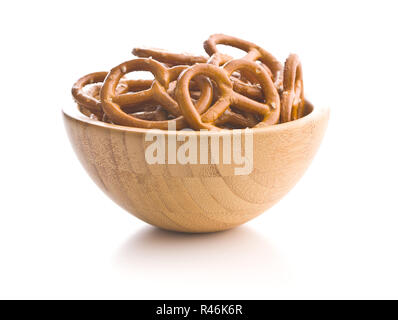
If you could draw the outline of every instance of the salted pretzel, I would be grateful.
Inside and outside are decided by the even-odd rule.
[[[166,120],[168,117],[167,112],[160,106],[144,105],[141,111],[137,111],[130,114],[137,118],[145,120],[150,120],[159,121]],[[128,89],[128,92],[138,92],[143,90],[147,90],[151,88],[153,80],[137,79],[138,80],[129,79],[124,81],[127,85]]]
[[[182,53],[175,53],[162,49],[147,48],[135,47],[132,52],[135,56],[147,58],[152,58],[160,62],[165,63],[172,66],[179,65],[193,65],[197,63],[209,63],[219,65],[226,63],[228,61],[233,59],[230,55],[221,54],[215,55],[209,58],[202,56],[195,56],[190,54]],[[259,100],[263,99],[262,90],[252,86],[245,86],[245,84],[237,80],[236,83],[234,82],[235,90],[253,99]]]
[[[303,116],[305,103],[304,94],[303,79],[302,66],[299,59],[297,55],[291,53],[286,60],[284,68],[283,83],[283,91],[281,97],[281,123],[301,118]]]
[[[265,50],[253,43],[234,37],[221,34],[214,34],[207,39],[204,43],[204,48],[211,58],[207,62],[216,65],[221,65],[227,62],[229,56],[222,53],[216,48],[218,44],[228,45],[242,50],[248,52],[242,59],[250,61],[255,61],[259,60],[263,63],[259,64],[270,74],[275,82],[279,83],[279,74],[282,68],[282,67],[278,60]],[[263,99],[262,92],[255,84],[257,84],[256,79],[254,76],[247,72],[242,71],[241,74],[240,79],[233,77],[234,90],[251,98],[257,100]]]
[[[143,58],[152,58],[160,62],[165,63],[172,66],[181,65],[193,65],[197,63],[205,63],[208,58],[203,56],[195,56],[190,54],[184,53],[173,53],[163,49],[149,48],[135,47],[132,52],[135,56]]]
[[[169,117],[168,116],[167,112],[160,106],[144,105],[143,110],[131,113],[132,116],[145,120],[154,120],[158,121],[165,120]],[[128,79],[123,81],[127,86],[129,92],[137,92],[150,89],[154,80],[136,79],[138,80]]]
[[[102,83],[96,83],[89,86],[88,86],[84,88],[85,92],[86,95],[95,99],[99,101],[99,96],[100,90],[102,86]],[[82,105],[83,104],[78,103],[78,107],[81,112],[88,117],[94,120],[100,120],[102,115],[103,115],[102,110],[94,113]]]
[[[241,128],[252,127],[256,125],[258,121],[253,114],[246,112],[243,115],[232,111],[229,109],[224,112],[224,114],[217,120],[216,125],[221,126],[227,123]],[[233,81],[234,86],[234,90],[236,89],[237,92],[245,95],[260,101],[263,97],[262,89],[257,89],[260,91],[259,95],[257,90],[251,90],[250,92],[250,87],[246,86],[240,87],[239,84]],[[193,99],[197,99],[201,96],[201,92],[195,81],[191,81],[189,85],[190,94]],[[175,89],[178,81],[174,81],[170,83],[168,91],[171,97],[175,98]],[[213,99],[217,98],[217,94],[213,91]],[[230,78],[234,80],[236,78],[232,77]],[[237,85],[235,88],[235,83]],[[230,57],[227,58],[230,60]]]
[[[100,91],[102,87],[102,82],[106,79],[107,72],[95,72],[82,77],[74,85],[72,89],[72,94],[79,106],[81,112],[90,118],[98,120],[104,117],[100,99]],[[124,80],[117,85],[117,94],[125,93],[129,91],[139,91],[149,89],[152,84],[152,80]],[[146,119],[153,118],[159,120],[162,116],[162,112],[156,110],[140,112],[138,116]],[[91,86],[86,89],[86,86],[91,84]],[[105,122],[109,122],[106,118]]]
[[[282,83],[280,74],[282,69],[282,66],[276,58],[268,52],[259,46],[248,41],[234,37],[221,34],[214,34],[209,37],[209,39],[204,42],[204,49],[211,57],[209,61],[213,63],[218,61],[219,57],[226,56],[217,49],[218,44],[226,45],[246,51],[247,53],[242,59],[253,61],[261,61],[261,65],[272,77],[277,89],[280,89]],[[261,91],[253,84],[257,84],[255,78],[247,72],[242,72],[240,81],[234,79],[234,90],[250,97],[255,100],[262,99],[261,95]]]
[[[262,115],[264,119],[256,126],[270,125],[278,122],[280,114],[280,105],[279,96],[275,87],[268,73],[256,63],[248,60],[240,59],[229,61],[221,68],[211,64],[198,64],[191,67],[182,72],[178,80],[176,90],[176,97],[186,121],[196,130],[204,129],[213,130],[218,130],[216,122],[231,105],[241,110]],[[190,98],[189,91],[189,84],[192,79],[200,74],[211,79],[216,83],[219,94],[217,101],[202,115],[198,113]],[[233,86],[230,77],[233,72],[242,70],[255,75],[257,80],[261,85],[265,99],[265,103],[258,102],[238,93],[233,90]]]
[[[204,48],[209,56],[225,55],[218,51],[217,45],[220,44],[231,46],[242,50],[248,52],[242,59],[250,61],[261,61],[265,66],[269,68],[275,81],[278,77],[278,75],[282,68],[280,62],[272,55],[268,52],[259,46],[253,43],[235,37],[229,36],[222,34],[214,34],[209,37],[204,43]]]
[[[158,61],[172,65],[190,65],[207,62],[207,58],[202,56],[196,56],[180,53],[174,53],[161,49],[133,48],[133,54],[140,57],[151,57]],[[217,124],[221,125],[227,122],[240,127],[253,127],[256,123],[254,117],[249,113],[246,118],[242,115],[233,112],[229,110],[224,113],[217,123]],[[250,87],[241,86],[237,84],[238,91],[240,90],[242,93],[254,98],[261,99],[263,95],[261,91],[257,90],[250,90]],[[195,84],[191,82],[190,87],[191,97],[198,99],[201,93],[200,92]],[[174,97],[174,92],[176,84],[176,81],[172,81],[169,86],[168,92],[170,96]],[[232,57],[225,55],[221,55],[222,59],[219,63],[223,63],[232,59]]]
[[[79,106],[96,115],[97,116],[102,117],[103,112],[102,111],[101,102],[99,98],[99,92],[100,88],[108,73],[109,72],[95,72],[86,75],[82,77],[76,81],[72,88],[72,95]],[[117,88],[117,93],[125,93],[128,89],[128,85],[122,81]],[[90,84],[95,84],[85,92],[84,89],[87,85],[92,85]]]
[[[223,115],[217,120],[216,125],[218,126],[222,126],[227,123],[237,127],[243,128],[255,126],[258,122],[252,113],[239,114],[230,110],[225,111]],[[197,100],[200,98],[201,94],[200,88],[196,82],[191,81],[189,86],[190,94],[191,98]],[[170,84],[168,92],[175,99],[175,89],[178,81],[174,81]],[[213,92],[213,100],[214,98],[214,90]]]
[[[256,61],[260,57],[264,57],[264,60],[273,62],[276,59],[262,48],[250,42],[237,38],[221,34],[216,34],[209,37],[209,39],[204,42],[204,46],[205,50],[210,56],[208,63],[219,65],[223,64],[229,60],[226,60],[228,56],[218,51],[217,44],[222,44],[231,46],[245,51],[248,53],[241,59],[252,61]],[[249,73],[245,72],[241,72],[239,79],[234,78],[233,80],[236,91],[246,95],[250,94],[251,98],[258,99],[261,95],[261,91],[255,86],[250,85],[256,83],[255,77]],[[274,79],[275,77],[269,67],[265,64],[260,64]]]
[[[230,56],[225,54],[220,53],[209,58],[202,56],[197,56],[185,53],[174,53],[163,49],[149,48],[135,47],[132,52],[134,56],[145,58],[152,58],[160,62],[165,63],[170,66],[183,65],[193,65],[197,63],[211,63],[216,65],[220,65],[225,63],[228,61],[234,59]],[[239,79],[234,80],[234,89],[238,92],[256,100],[260,100],[264,98],[260,89],[253,86],[248,86],[244,83],[238,80]]]
[[[152,58],[160,62],[165,63],[170,66],[183,65],[193,65],[197,63],[209,63],[217,65],[222,65],[228,61],[234,59],[230,56],[225,54],[219,53],[210,57],[198,56],[193,55],[184,53],[174,53],[163,49],[147,48],[135,47],[132,52],[136,56],[146,58]],[[241,81],[234,77],[233,79],[234,83],[234,90],[251,98],[252,99],[259,100],[263,99],[262,90],[255,86],[250,86]]]
[[[179,66],[168,68],[161,63],[152,59],[140,58],[125,62],[112,69],[105,79],[101,92],[101,101],[103,110],[112,122],[116,124],[127,126],[146,128],[168,129],[170,122],[174,122],[177,130],[186,127],[186,122],[180,111],[179,105],[167,92],[170,82],[176,80],[180,73],[188,67],[186,66]],[[148,71],[152,73],[155,78],[150,88],[146,90],[117,95],[115,91],[119,82],[124,75],[134,71]],[[157,121],[140,119],[129,114],[134,109],[145,103],[151,103],[162,106],[165,110],[176,118],[161,121]],[[201,77],[196,80],[201,83],[202,94],[194,107],[200,113],[205,111],[211,103],[212,97],[212,90],[211,85],[208,79]],[[189,97],[190,102],[193,103]]]
[[[140,119],[146,120],[161,121],[168,119],[168,115],[166,111],[160,106],[147,105],[143,104],[143,105],[137,106],[136,110],[132,113],[130,115]],[[129,92],[135,92],[149,89],[152,84],[152,80],[132,80],[124,80],[124,82],[127,86]],[[192,82],[190,87],[192,87],[191,96],[194,100],[199,100],[202,94],[202,90],[206,90],[207,93],[205,95],[210,93],[210,86],[206,83],[205,79],[199,79],[199,81]],[[176,81],[171,82],[167,91],[174,100],[174,90],[176,85]],[[105,122],[111,123],[110,119],[105,115],[104,115],[102,120]],[[208,104],[201,104],[203,107],[200,112],[206,111],[203,109],[208,107]],[[99,89],[95,88],[95,93],[99,93]],[[90,89],[94,91],[92,86]]]
[[[141,119],[148,120],[154,120],[158,121],[167,119],[167,113],[160,107],[154,107],[156,108],[145,106],[143,110],[132,113],[133,116]],[[126,80],[125,83],[127,85],[128,91],[134,92],[142,90],[149,89],[152,83],[152,80]],[[104,113],[101,118],[101,114],[97,114],[93,113],[83,106],[79,104],[79,108],[81,112],[92,119],[97,120],[101,120],[110,124],[111,122]],[[86,92],[87,95],[96,99],[100,101],[100,92],[102,85],[101,83],[96,83],[87,89]],[[125,90],[122,91],[125,92]]]
[[[137,118],[145,120],[153,120],[157,121],[166,120],[168,117],[167,113],[162,107],[158,106],[143,105],[141,109],[130,114]],[[123,82],[128,87],[127,92],[136,92],[149,89],[152,85],[153,80],[136,79],[138,80],[128,79]],[[100,96],[100,88],[103,86],[101,85],[92,90],[93,94],[98,93],[98,99],[100,99],[99,94]],[[110,119],[104,113],[102,120],[103,122],[111,123]]]
[[[144,105],[143,110],[131,113],[132,116],[145,120],[152,120],[156,121],[167,120],[168,116],[167,112],[160,106],[156,106]],[[199,81],[191,82],[190,86],[191,96],[196,101],[200,99],[202,94],[202,90],[206,90],[204,98],[210,93],[210,87],[208,83],[205,79],[199,79]],[[127,86],[129,92],[135,92],[149,89],[152,84],[152,80],[124,80],[124,82]],[[177,80],[170,82],[167,93],[175,100],[174,93],[175,88]],[[209,106],[208,102],[207,104],[200,103],[201,107],[200,112],[206,111],[203,109]]]
[[[174,53],[163,49],[149,48],[135,47],[132,52],[134,56],[145,58],[152,58],[160,62],[165,63],[172,66],[181,65],[193,65],[197,63],[209,63],[214,64],[218,66],[223,64],[228,61],[233,59],[231,56],[224,54],[219,53],[219,54],[211,56],[212,57],[197,56],[186,53]],[[261,99],[262,95],[260,90],[255,90],[254,88],[246,87],[241,83],[237,83],[237,87],[239,91],[242,91],[242,94],[246,94],[253,98],[257,99]]]

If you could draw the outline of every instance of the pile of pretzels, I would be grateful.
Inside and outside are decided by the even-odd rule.
[[[286,60],[284,66],[271,54],[256,44],[237,38],[221,34],[216,34],[209,37],[204,43],[204,48],[208,56],[201,56],[173,53],[158,49],[134,48],[132,53],[138,58],[123,63],[115,67],[109,72],[95,72],[82,77],[73,85],[72,94],[81,112],[93,119],[124,126],[152,129],[162,129],[167,130],[171,128],[178,130],[189,128],[196,130],[211,130],[257,128],[295,120],[304,116],[305,104],[301,63],[297,55],[291,54]],[[234,47],[247,52],[243,58],[236,59],[219,51],[216,46],[220,44]],[[139,80],[127,79],[126,74],[136,71],[147,71],[153,74],[154,80]]]

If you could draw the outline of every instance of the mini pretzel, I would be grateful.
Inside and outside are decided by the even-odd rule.
[[[263,91],[255,84],[252,85],[244,82],[240,79],[251,79],[251,81],[255,83],[257,82],[255,76],[250,73],[243,70],[239,73],[233,72],[230,77],[233,84],[233,90],[256,101],[260,101],[264,99]],[[220,118],[216,122],[217,126],[223,125],[227,123],[240,127],[244,128],[249,127],[254,127],[258,122],[253,114],[246,112],[244,116],[235,112],[234,113],[229,107]],[[217,52],[211,56],[207,63],[217,65],[215,66],[220,66],[233,59],[233,58],[227,55]],[[272,74],[268,67],[263,66],[270,76],[272,76]]]
[[[165,63],[172,66],[179,65],[193,65],[197,63],[209,63],[214,64],[218,66],[223,64],[228,61],[233,59],[231,56],[220,53],[209,58],[202,56],[196,56],[188,54],[182,53],[175,53],[167,51],[163,49],[145,48],[136,47],[138,48],[134,48],[132,52],[135,56],[147,58],[152,58],[160,62]],[[263,99],[262,91],[257,87],[248,85],[237,79],[233,78],[234,90],[238,92],[247,96],[252,99],[259,100]],[[168,90],[169,93],[173,91],[174,90]]]
[[[228,45],[242,50],[248,52],[242,59],[250,61],[256,61],[258,60],[265,64],[270,70],[272,74],[275,81],[278,77],[278,74],[282,69],[280,62],[272,55],[268,52],[262,48],[253,43],[234,37],[221,34],[215,34],[211,36],[204,43],[204,48],[207,53],[211,56],[216,55],[223,55],[218,50],[216,46],[219,44]]]
[[[168,119],[168,115],[166,111],[160,106],[143,105],[142,110],[131,113],[131,115],[137,118],[145,120],[149,120],[160,121]],[[192,89],[196,91],[191,91],[191,95],[193,99],[199,100],[203,91],[205,94],[202,99],[211,94],[211,87],[206,79],[204,78],[192,83]],[[145,90],[150,88],[152,84],[152,80],[125,80],[124,83],[126,83],[129,92],[135,92]],[[177,81],[171,82],[167,91],[174,100],[174,91]],[[210,104],[198,103],[201,107],[200,112],[204,112],[205,110]],[[104,115],[103,121],[110,122],[110,120]]]
[[[83,96],[79,105],[81,112],[93,119],[99,120],[102,116],[104,122],[110,122],[105,115],[105,118],[102,114],[102,106],[100,111],[95,111],[95,114],[83,105],[91,106],[84,99],[89,99],[90,102],[94,102],[96,106],[100,103],[100,91],[102,87],[102,82],[108,73],[104,72],[103,75],[96,75],[99,73],[91,74],[95,76],[93,78],[89,75],[85,76],[86,80],[76,87],[80,87],[77,93],[78,98]],[[135,92],[148,89],[152,86],[152,80],[128,80],[124,80],[124,81],[118,85],[117,90],[117,94],[124,93],[130,91]],[[134,116],[142,119],[151,120],[165,120],[167,116],[164,111],[159,108],[154,109],[156,110],[146,111],[141,111],[133,114]],[[90,78],[94,80],[96,76],[99,81],[101,82],[95,83],[84,92],[83,91],[84,86],[85,86],[84,82],[90,82]]]
[[[98,116],[102,116],[102,111],[101,102],[98,96],[101,85],[108,73],[106,72],[95,72],[86,75],[77,80],[77,82],[73,85],[72,90],[72,94],[75,100],[79,105],[81,107]],[[117,93],[122,93],[127,91],[127,87],[125,83],[120,83],[117,88]],[[86,92],[82,89],[86,86],[90,84],[97,84]]]
[[[198,64],[183,71],[178,80],[176,90],[176,97],[182,112],[186,120],[194,129],[198,130],[202,129],[217,130],[216,122],[229,107],[232,106],[244,111],[261,114],[263,118],[260,125],[268,125],[278,123],[280,112],[280,103],[278,94],[270,77],[264,69],[254,62],[240,59],[230,61],[221,68],[211,64]],[[216,83],[219,94],[219,98],[204,114],[200,115],[197,111],[190,98],[189,91],[189,84],[191,80],[198,75],[202,75],[210,78]],[[233,91],[233,85],[230,79],[231,74],[238,70],[243,70],[255,75],[257,80],[260,82],[266,102],[262,103],[250,99],[245,96]]]
[[[286,60],[284,68],[283,83],[283,90],[281,100],[281,122],[287,122],[293,120],[299,119],[303,116],[305,103],[304,94],[303,81],[302,66],[299,59],[297,55],[291,54]]]
[[[172,66],[179,65],[193,65],[197,63],[210,63],[214,64],[218,66],[227,62],[228,61],[233,59],[231,56],[220,53],[209,58],[202,56],[195,56],[190,54],[182,53],[175,53],[162,49],[149,48],[145,48],[135,47],[132,52],[135,56],[147,58],[152,58],[160,62],[165,63]],[[251,98],[257,100],[263,99],[262,90],[254,86],[249,86],[242,82],[237,79],[233,79],[234,81],[234,90]]]
[[[179,105],[167,92],[170,82],[176,80],[180,73],[188,66],[178,66],[171,68],[167,68],[160,63],[152,59],[141,58],[128,61],[112,69],[106,78],[101,91],[101,97],[102,107],[105,113],[113,123],[128,126],[146,128],[168,129],[170,122],[175,122],[177,130],[184,128],[186,123],[180,112]],[[115,90],[120,80],[124,75],[134,71],[149,71],[154,75],[155,79],[152,84],[151,88],[141,91],[116,95]],[[154,103],[160,105],[176,118],[170,120],[156,121],[140,119],[125,112],[143,104],[144,103]],[[212,90],[211,85],[207,79],[202,78],[197,80],[202,82],[202,93],[200,98],[194,108],[198,108],[199,112],[204,112],[210,104],[212,99]]]
[[[99,100],[99,96],[100,90],[102,86],[102,83],[95,83],[85,90],[85,94],[90,97],[92,97],[97,100]],[[99,112],[94,113],[82,105],[83,104],[78,103],[78,107],[81,113],[92,119],[97,120],[101,119],[102,114],[102,110]]]
[[[152,58],[160,62],[175,66],[176,65],[193,65],[197,63],[205,63],[208,58],[201,56],[195,56],[190,54],[180,53],[173,53],[163,49],[147,48],[143,48],[137,47],[132,50],[133,55],[143,58]]]
[[[140,119],[147,120],[154,120],[158,121],[165,120],[168,118],[167,112],[163,108],[159,106],[152,107],[150,106],[146,106],[143,111],[138,111],[130,114]],[[128,79],[123,81],[127,86],[129,92],[136,92],[144,90],[150,89],[153,81],[151,80],[137,79],[139,80]]]
[[[240,74],[235,72],[231,75],[230,79],[232,82],[234,91],[255,100],[259,101],[263,99],[263,94],[260,88],[255,85],[251,85],[241,80],[247,78],[253,80],[253,76],[249,73],[242,71]],[[252,127],[256,124],[255,119],[253,115],[249,113],[246,114],[251,119],[246,118],[241,115],[233,112],[229,107],[220,118],[216,122],[216,126],[223,125],[229,123],[237,126],[246,127]],[[207,63],[212,64],[218,66],[223,65],[229,61],[234,59],[228,55],[217,52],[208,59]],[[272,75],[268,68],[264,66],[271,76]]]
[[[232,59],[232,58],[218,51],[217,46],[219,44],[228,45],[245,51],[248,53],[242,59],[250,61],[260,60],[264,63],[260,65],[275,79],[277,79],[282,68],[278,60],[269,53],[260,47],[250,42],[237,38],[221,34],[216,34],[209,37],[209,39],[204,42],[204,48],[211,58],[207,62],[218,66],[223,64]],[[261,90],[255,85],[256,81],[254,76],[247,72],[242,71],[241,74],[240,79],[233,77],[232,79],[235,91],[256,100],[260,100],[264,98]],[[274,72],[268,67],[269,65],[273,67]]]
[[[241,112],[242,114],[237,113],[228,108],[217,120],[215,123],[217,127],[224,126],[224,124],[228,124],[232,125],[236,127],[244,128],[249,127],[254,127],[259,121],[255,116],[255,115],[249,112]],[[245,86],[238,80],[233,76],[231,76],[230,79],[233,85],[233,90],[240,94],[241,94],[254,100],[259,101],[263,100],[263,94],[262,89],[256,86],[256,90],[250,90],[253,88],[250,86]],[[218,99],[219,95],[217,92],[217,86],[216,83],[214,88],[213,86],[214,95],[214,99]]]
[[[100,98],[100,91],[102,87],[102,82],[106,79],[107,72],[95,72],[82,77],[74,85],[72,89],[72,94],[79,106],[80,111],[87,116],[97,120],[103,118],[103,113]],[[129,91],[138,91],[146,89],[149,89],[152,84],[152,80],[123,80],[117,87],[117,95]],[[90,84],[93,84],[85,91],[84,92],[85,87]]]
[[[143,106],[142,110],[131,113],[131,115],[137,118],[145,120],[154,120],[159,121],[168,119],[167,112],[160,106],[156,107],[150,106]],[[136,80],[129,79],[124,81],[127,86],[129,92],[136,92],[149,89],[152,85],[153,80],[140,80],[142,79]],[[110,119],[104,114],[102,121],[106,122],[111,123]]]

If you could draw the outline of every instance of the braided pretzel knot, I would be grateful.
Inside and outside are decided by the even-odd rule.
[[[218,130],[217,121],[231,105],[241,110],[259,114],[263,116],[262,122],[256,126],[274,124],[278,122],[280,114],[280,105],[279,96],[276,89],[273,84],[272,80],[265,70],[259,66],[254,62],[241,59],[229,61],[221,68],[211,64],[198,64],[183,71],[178,80],[176,90],[176,97],[186,121],[196,130],[204,129],[213,130]],[[189,96],[189,84],[192,79],[200,75],[207,76],[216,83],[219,94],[218,100],[206,112],[201,115],[198,113]],[[243,70],[255,75],[257,80],[260,84],[267,102],[263,103],[252,100],[245,96],[233,91],[233,85],[230,79],[231,73]]]
[[[205,63],[208,58],[201,56],[195,56],[190,54],[182,53],[174,53],[167,51],[163,49],[147,48],[135,47],[132,52],[135,56],[143,58],[152,58],[160,62],[165,63],[172,66],[181,65],[193,65],[197,63]]]
[[[72,88],[72,94],[75,100],[78,104],[85,112],[93,114],[101,118],[103,114],[101,103],[99,96],[99,92],[102,85],[101,83],[104,81],[108,73],[106,72],[95,72],[86,75],[82,77],[76,81]],[[117,93],[125,93],[128,89],[128,85],[122,81],[117,87]],[[84,91],[84,87],[91,84],[95,84],[86,91]]]
[[[105,113],[113,123],[126,126],[145,128],[169,129],[170,122],[174,122],[177,130],[186,127],[186,122],[182,116],[177,103],[167,92],[170,82],[176,80],[180,73],[188,66],[179,66],[168,68],[155,60],[142,58],[128,61],[112,69],[106,78],[101,91],[101,97],[102,107]],[[115,91],[120,80],[124,75],[134,71],[149,71],[154,75],[155,79],[149,89],[136,92],[132,92],[116,95]],[[147,120],[138,118],[126,113],[125,111],[130,111],[138,108],[146,103],[158,104],[176,118],[168,120],[158,121]],[[202,93],[200,98],[195,105],[199,112],[204,112],[210,104],[212,99],[212,91],[210,83],[202,78],[197,80],[201,85]]]
[[[293,120],[299,119],[303,116],[305,104],[303,82],[303,78],[302,67],[299,59],[297,55],[291,54],[286,60],[284,68],[283,85],[283,90],[281,100],[281,122],[287,122]]]

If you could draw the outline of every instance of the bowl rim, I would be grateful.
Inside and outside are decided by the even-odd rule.
[[[143,128],[130,127],[112,124],[92,119],[80,112],[77,103],[72,103],[64,106],[62,110],[63,115],[70,118],[87,125],[118,131],[129,132],[144,134],[150,132],[155,132],[158,134],[176,134],[180,135],[205,134],[214,134],[218,135],[229,134],[232,132],[244,131],[246,129],[238,129],[214,131],[196,131],[192,129],[174,130],[149,129]],[[257,132],[258,133],[273,132],[281,130],[289,130],[289,129],[305,125],[306,123],[316,121],[324,116],[328,116],[330,111],[329,107],[315,107],[311,102],[306,99],[305,101],[308,106],[312,109],[310,113],[300,119],[284,123],[258,128],[252,128],[253,134]]]

